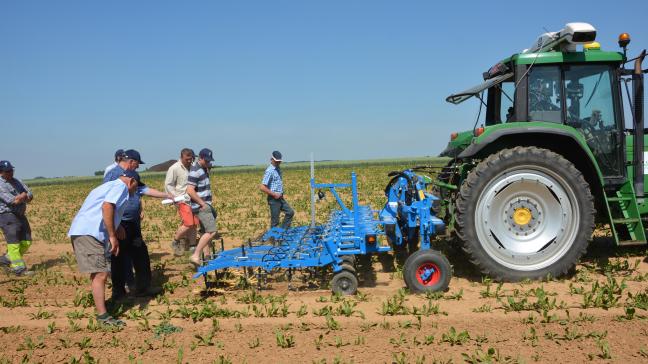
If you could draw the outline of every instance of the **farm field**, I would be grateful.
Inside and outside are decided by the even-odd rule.
[[[15,279],[3,273],[0,277],[0,362],[89,363],[157,362],[162,363],[352,363],[611,362],[648,362],[648,265],[646,247],[628,248],[613,247],[604,230],[599,228],[586,256],[571,275],[542,282],[497,283],[479,275],[456,246],[442,241],[436,246],[447,254],[455,271],[448,292],[414,296],[406,291],[399,268],[387,269],[375,258],[359,272],[361,283],[358,295],[348,297],[332,296],[328,288],[313,281],[294,279],[290,290],[284,276],[275,275],[267,289],[244,288],[246,281],[234,271],[227,286],[205,292],[202,280],[192,280],[193,269],[186,257],[174,258],[169,243],[179,222],[174,207],[162,206],[157,199],[144,198],[143,233],[151,254],[154,282],[165,290],[154,299],[132,298],[111,307],[128,325],[120,330],[102,327],[95,322],[87,275],[78,273],[66,231],[87,193],[100,182],[96,179],[40,181],[33,187],[35,198],[28,211],[35,241],[25,260],[37,273],[32,277]],[[267,229],[269,215],[265,198],[257,189],[264,169],[247,167],[217,170],[212,174],[219,229],[226,248],[237,246]],[[325,164],[317,167],[317,180],[323,182],[346,182],[352,169],[357,173],[361,203],[382,209],[387,172],[413,166],[409,161],[368,163]],[[284,169],[286,197],[296,212],[294,224],[308,224],[310,216],[307,164]],[[336,205],[330,195],[318,204],[317,220],[322,223]],[[144,183],[162,190],[163,174],[144,174]],[[437,159],[417,160],[415,164],[440,163]]]

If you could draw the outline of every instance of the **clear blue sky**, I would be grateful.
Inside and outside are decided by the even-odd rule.
[[[217,165],[266,163],[273,148],[283,151],[286,160],[306,160],[312,150],[318,159],[359,159],[435,155],[443,149],[452,131],[472,128],[478,105],[474,100],[457,106],[444,102],[445,96],[481,82],[481,73],[501,59],[530,46],[544,28],[554,31],[575,20],[593,23],[604,49],[617,50],[617,34],[625,31],[632,35],[631,56],[648,47],[648,29],[645,24],[648,4],[645,0],[602,4],[586,1],[498,2],[374,1],[43,1],[7,0],[0,2],[0,159],[9,159],[17,167],[16,177],[88,175],[110,163],[115,148],[137,148],[148,165],[175,158],[182,147],[213,149]]]

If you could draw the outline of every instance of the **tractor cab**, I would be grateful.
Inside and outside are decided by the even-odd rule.
[[[477,98],[485,110],[481,127],[486,128],[514,123],[510,127],[531,127],[527,124],[517,124],[532,122],[559,124],[571,127],[581,134],[599,166],[606,181],[621,183],[626,178],[625,159],[624,121],[622,98],[622,75],[619,71],[626,59],[624,53],[603,51],[595,40],[596,32],[593,26],[585,23],[569,23],[562,31],[542,34],[532,47],[499,62],[483,74],[484,82],[465,91],[448,96],[446,101],[458,104],[472,97]],[[481,128],[475,128],[470,139],[483,132]],[[450,146],[456,155],[461,146],[453,145],[451,140]],[[582,45],[582,50],[577,52],[577,45]],[[463,140],[463,147],[468,146],[467,140]]]

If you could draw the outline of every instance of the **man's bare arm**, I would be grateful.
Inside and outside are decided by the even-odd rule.
[[[169,198],[173,199],[174,196],[173,196],[169,193],[162,192],[152,188],[148,188],[144,194],[144,195],[159,198]]]
[[[206,204],[198,195],[195,190],[195,186],[188,184],[187,187],[186,191],[192,200],[199,204],[201,208],[205,208]]]
[[[260,184],[260,190],[263,192],[276,199],[280,198],[283,195],[281,194],[276,192],[272,192],[266,185],[262,184]]]

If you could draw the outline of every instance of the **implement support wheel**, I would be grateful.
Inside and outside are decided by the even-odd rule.
[[[452,275],[451,266],[446,257],[438,252],[431,250],[420,250],[409,256],[405,263],[403,274],[406,285],[412,292],[443,291],[447,289]]]
[[[333,292],[338,294],[345,295],[354,295],[357,291],[358,285],[358,281],[354,273],[344,269],[334,274],[330,284]]]

